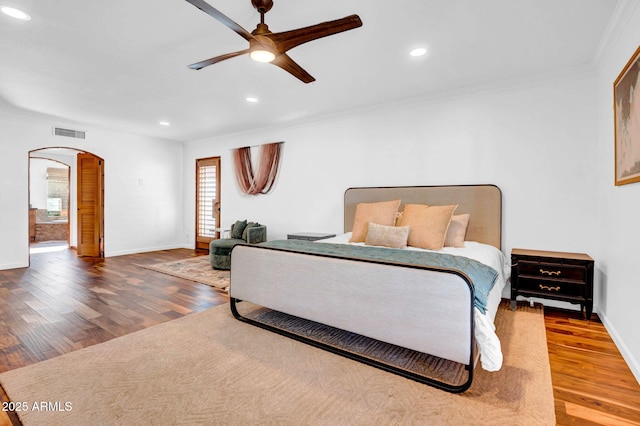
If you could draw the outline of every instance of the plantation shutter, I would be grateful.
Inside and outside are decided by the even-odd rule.
[[[220,157],[214,157],[196,160],[196,249],[208,249],[210,241],[219,237],[218,229],[220,221],[220,212],[219,208],[220,198]]]

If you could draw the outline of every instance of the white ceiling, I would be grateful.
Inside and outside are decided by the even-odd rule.
[[[187,64],[246,48],[246,41],[219,22],[183,0],[55,0],[0,0],[1,4],[19,7],[33,15],[30,22],[19,22],[0,13],[0,107],[20,109],[99,127],[179,141],[193,140],[337,112],[432,95],[462,88],[591,65],[617,3],[613,0],[366,0],[278,0],[265,18],[272,32],[280,32],[358,13],[364,23],[361,28],[307,43],[289,51],[290,56],[318,80],[308,86],[274,65],[254,63],[245,55],[196,71],[187,68]],[[250,32],[260,20],[249,0],[206,0]],[[427,46],[428,55],[414,59],[407,54],[415,46]],[[259,98],[259,104],[247,104],[247,95]],[[161,120],[172,122],[168,128],[158,125]]]

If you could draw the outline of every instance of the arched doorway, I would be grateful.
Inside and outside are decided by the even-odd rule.
[[[44,217],[48,220],[52,217],[58,219],[51,222],[61,222],[66,220],[68,232],[67,242],[66,246],[76,251],[79,256],[96,257],[104,257],[104,160],[94,154],[74,148],[62,147],[48,147],[34,150],[29,152],[29,160],[30,244],[33,237],[38,240],[37,229],[42,229],[45,225],[35,223],[36,235],[32,235],[31,223],[35,208],[36,222]],[[34,181],[43,178],[41,173],[38,177],[32,173],[32,162],[45,160],[68,166],[68,196],[66,203],[57,199],[56,195],[52,196],[47,195],[45,203],[41,194],[37,205],[34,205],[33,188],[42,183]],[[55,209],[60,206],[60,215]],[[43,203],[47,206],[42,209]]]

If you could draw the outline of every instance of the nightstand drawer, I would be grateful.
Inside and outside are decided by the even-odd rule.
[[[585,282],[586,278],[586,267],[577,265],[562,265],[553,263],[533,262],[523,260],[519,260],[517,265],[519,276],[536,277],[545,278],[562,279]]]
[[[583,297],[585,293],[585,285],[579,283],[547,280],[543,280],[532,278],[527,278],[520,276],[518,280],[518,290],[525,293],[538,293],[542,295],[556,296]]]

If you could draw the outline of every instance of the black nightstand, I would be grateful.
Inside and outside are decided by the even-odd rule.
[[[512,249],[511,256],[512,265],[511,278],[511,306],[514,310],[517,296],[547,298],[581,305],[581,314],[586,308],[586,319],[590,319],[593,307],[593,285],[594,261],[588,254],[516,249]]]
[[[302,233],[288,234],[286,239],[289,239],[315,241],[323,239],[335,237],[335,234],[318,233],[308,232],[300,232]]]

